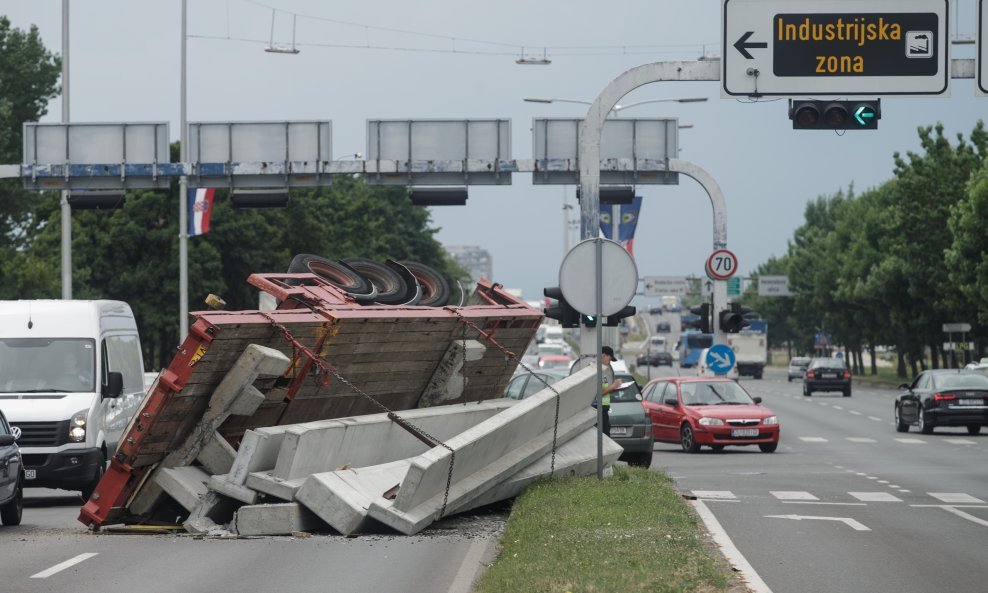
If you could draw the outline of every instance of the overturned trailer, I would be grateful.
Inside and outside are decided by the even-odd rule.
[[[406,533],[415,533],[443,515],[510,497],[532,479],[557,472],[557,457],[572,471],[593,472],[588,462],[594,418],[589,406],[596,390],[588,372],[571,378],[568,384],[521,402],[501,400],[502,392],[541,321],[542,314],[489,282],[481,281],[465,306],[439,307],[364,305],[316,274],[253,274],[247,281],[276,299],[278,308],[268,311],[209,311],[193,313],[195,321],[171,364],[160,374],[129,425],[104,477],[81,510],[79,520],[93,529],[117,521],[142,522],[181,506],[187,513],[186,527],[192,530],[215,524],[250,533],[274,533],[327,525],[343,533],[360,532],[372,519]],[[621,449],[605,438],[605,462],[614,461]],[[435,414],[418,408],[437,408]]]

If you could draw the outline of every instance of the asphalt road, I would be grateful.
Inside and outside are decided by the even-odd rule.
[[[719,454],[705,448],[698,454],[684,454],[678,445],[657,444],[652,467],[669,473],[684,494],[696,496],[711,511],[735,545],[771,591],[810,593],[859,592],[915,593],[937,591],[980,593],[988,589],[988,568],[983,561],[988,537],[988,435],[969,436],[965,429],[936,429],[935,434],[897,433],[892,424],[894,389],[856,386],[850,399],[835,393],[802,397],[800,381],[787,382],[782,369],[772,369],[763,380],[742,379],[742,384],[779,415],[782,433],[779,451],[768,455],[753,447],[729,447]]]

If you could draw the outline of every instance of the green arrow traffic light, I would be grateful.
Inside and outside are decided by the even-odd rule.
[[[854,118],[860,125],[865,126],[874,121],[875,111],[870,105],[861,105],[854,111]]]

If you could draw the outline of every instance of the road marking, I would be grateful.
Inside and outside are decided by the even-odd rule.
[[[815,501],[820,499],[808,492],[802,491],[769,491],[773,496],[780,500],[810,500]]]
[[[902,500],[890,493],[884,492],[848,492],[849,495],[863,502],[902,502]]]
[[[945,503],[952,504],[984,504],[985,501],[964,493],[948,493],[928,492],[927,494]]]
[[[814,516],[788,515],[770,515],[765,518],[777,518],[797,520],[816,520],[839,521],[844,523],[858,531],[870,531],[870,529],[861,523],[851,518],[834,517]]]
[[[819,406],[821,406],[825,407],[829,406],[829,404],[825,402],[817,402]]]
[[[843,406],[835,405],[832,407],[836,410],[844,410]]]
[[[847,437],[847,441],[858,443],[875,443],[878,441],[870,438],[860,437]]]
[[[693,500],[691,502],[709,532],[729,562],[742,576],[748,589],[752,593],[772,593],[772,590],[768,587],[750,564],[737,548],[713,514],[701,500]]]
[[[974,516],[964,512],[957,508],[948,506],[944,506],[943,509],[965,519],[980,525],[988,527],[988,521]]]
[[[693,495],[699,499],[718,500],[736,500],[736,496],[730,491],[709,491],[701,490],[699,491],[693,491]]]
[[[882,422],[884,421],[880,418],[873,416],[869,416],[868,419],[874,421],[878,422]]]
[[[493,539],[482,538],[476,540],[472,543],[464,556],[460,567],[455,576],[447,593],[470,593],[473,588],[473,584],[480,572],[485,566],[484,559],[490,549],[492,553],[497,541]]]
[[[799,437],[799,439],[805,442],[828,442],[828,439],[821,437]]]
[[[77,556],[31,576],[30,578],[35,578],[40,579],[47,578],[57,573],[69,568],[99,554],[97,553],[84,553]]]
[[[859,416],[862,415],[861,412],[860,412],[856,410],[850,410],[849,413],[853,414],[851,415],[855,415]]]
[[[967,439],[945,438],[944,442],[961,445],[974,445],[978,443]]]
[[[904,444],[926,444],[926,441],[920,439],[906,438],[895,438],[894,440]]]

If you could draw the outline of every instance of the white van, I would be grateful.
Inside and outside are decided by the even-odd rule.
[[[136,324],[130,305],[119,301],[20,300],[0,302],[0,406],[11,424],[22,431],[18,442],[23,455],[26,486],[79,490],[87,500],[104,473],[107,460],[115,451],[122,433],[143,398],[144,390],[142,352]]]

